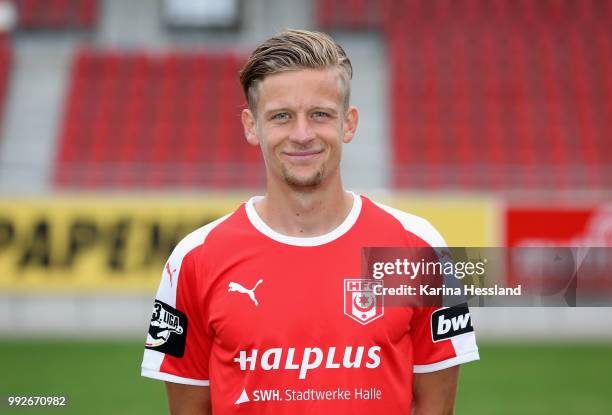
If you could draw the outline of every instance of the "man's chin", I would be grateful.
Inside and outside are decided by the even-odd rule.
[[[284,179],[287,184],[292,187],[297,188],[312,188],[316,187],[321,184],[323,177],[322,171],[319,171],[313,174],[306,176],[301,176],[293,174],[289,174],[288,172],[284,172]]]

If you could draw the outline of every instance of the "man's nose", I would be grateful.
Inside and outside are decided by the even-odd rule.
[[[306,143],[314,138],[314,134],[313,134],[307,115],[298,115],[295,120],[289,139],[295,142],[302,143]]]

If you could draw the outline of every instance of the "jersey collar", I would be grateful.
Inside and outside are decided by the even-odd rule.
[[[313,237],[297,237],[285,235],[278,232],[269,227],[260,217],[254,208],[254,204],[263,198],[263,196],[255,196],[248,200],[245,205],[247,217],[253,226],[260,232],[266,236],[274,240],[288,245],[301,246],[316,246],[325,244],[335,240],[350,230],[357,220],[361,211],[362,203],[361,197],[352,192],[348,192],[353,196],[353,204],[351,210],[341,224],[333,230],[325,234]]]

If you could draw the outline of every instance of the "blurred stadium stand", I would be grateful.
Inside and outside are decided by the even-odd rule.
[[[18,25],[20,29],[29,30],[51,30],[80,29],[89,30],[93,28],[97,19],[98,0],[15,0],[15,4],[18,12]]]
[[[321,30],[329,31],[346,30],[353,31],[376,30],[384,30],[392,19],[392,15],[395,11],[397,0],[316,0],[316,21]]]
[[[7,92],[9,85],[12,61],[12,52],[9,37],[0,32],[0,133],[2,132],[3,121],[4,117],[4,109]],[[0,140],[2,139],[1,134],[0,135]]]
[[[391,77],[390,87],[393,158],[392,184],[395,188],[424,189],[485,189],[498,190],[612,188],[612,153],[606,150],[610,138],[612,57],[610,30],[612,23],[612,4],[604,1],[551,2],[530,0],[516,1],[413,1],[319,0],[317,16],[320,25],[330,29],[382,29],[386,36]]]
[[[239,119],[240,110],[245,106],[240,85],[235,78],[245,58],[229,53],[192,53],[170,52],[161,54],[140,52],[110,52],[86,49],[79,52],[74,64],[56,165],[56,184],[62,188],[116,189],[125,188],[209,188],[216,189],[264,187],[264,174],[258,149],[245,144]]]
[[[331,32],[350,54],[355,70],[351,99],[361,112],[357,138],[346,148],[342,168],[346,187],[374,196],[385,194],[483,195],[493,197],[500,212],[509,203],[526,200],[603,203],[612,197],[612,36],[612,2],[607,0],[554,1],[522,0],[235,0],[237,15],[218,9],[229,17],[217,25],[206,20],[180,22],[189,0],[177,0],[176,9],[152,0],[9,0],[18,11],[18,27],[0,38],[0,197],[9,201],[22,194],[44,199],[68,192],[106,195],[113,191],[129,196],[141,190],[162,195],[179,190],[201,195],[210,190],[260,192],[264,181],[259,152],[245,144],[238,116],[243,103],[237,77],[241,61],[256,43],[288,27],[317,28]],[[130,333],[143,331],[152,294],[118,296],[101,290],[84,296],[65,294],[0,293],[0,333]],[[612,317],[585,310],[561,315],[562,331],[552,332],[550,309],[474,310],[486,334],[502,337],[510,332],[533,336],[612,336],[598,329]],[[504,213],[497,213],[490,234],[504,235]]]

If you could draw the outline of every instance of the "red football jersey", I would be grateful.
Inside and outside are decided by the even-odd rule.
[[[194,231],[179,243],[166,264],[156,298],[142,366],[142,375],[160,380],[193,385],[210,385],[214,414],[298,414],[302,413],[409,414],[411,410],[413,374],[440,370],[479,358],[468,309],[456,311],[452,328],[444,309],[397,307],[385,307],[370,297],[358,294],[363,288],[361,265],[362,247],[443,247],[446,242],[426,220],[373,202],[365,197],[354,195],[353,207],[343,223],[330,233],[321,236],[300,238],[279,234],[264,223],[253,208],[258,198],[252,198],[233,213]],[[444,336],[436,336],[436,324],[445,324]],[[462,327],[455,331],[455,321]]]

